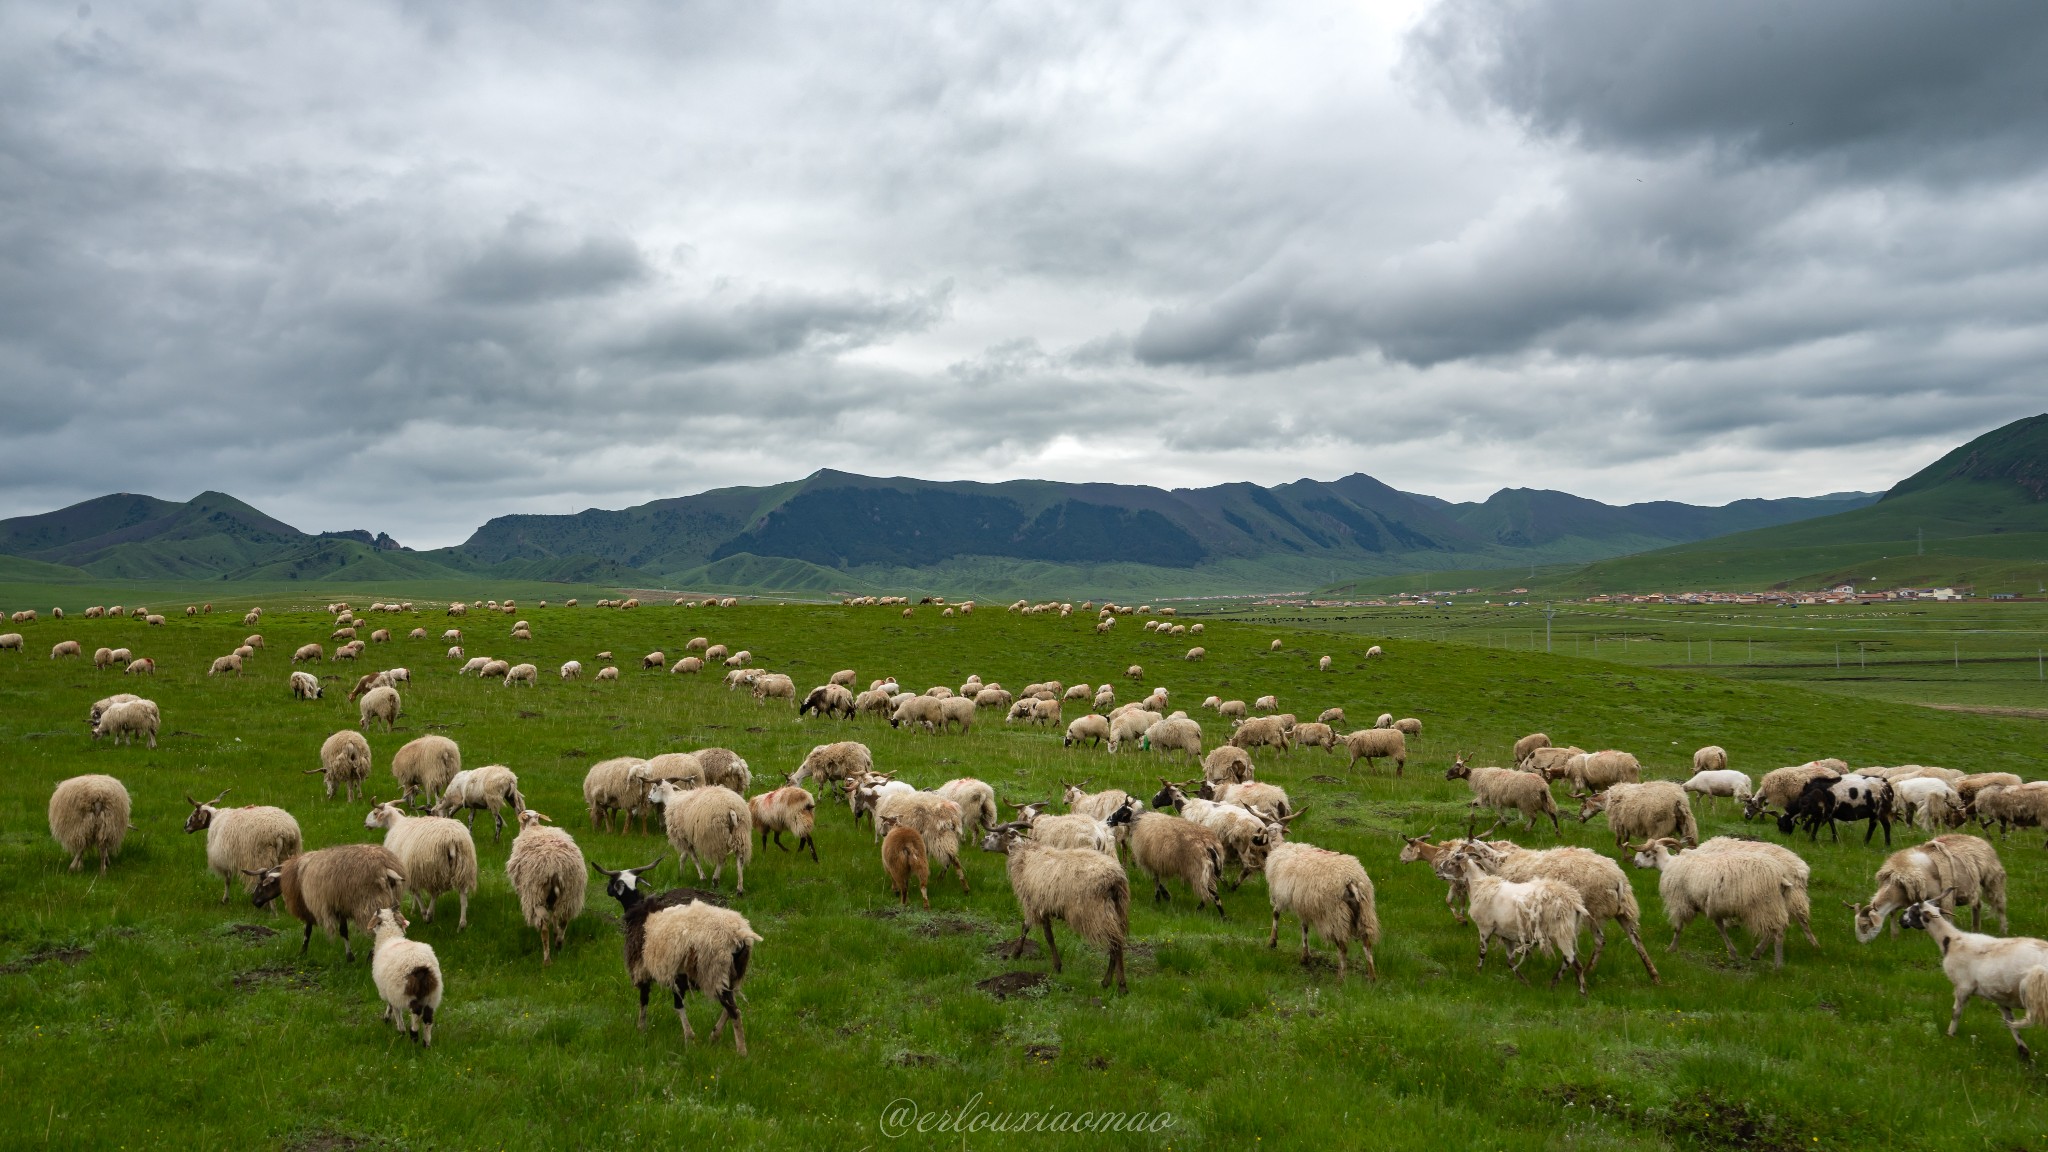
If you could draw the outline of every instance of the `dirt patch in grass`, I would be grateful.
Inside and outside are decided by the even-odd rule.
[[[562,751],[559,755],[560,758],[569,759],[578,759],[585,758],[590,754],[579,748],[573,748]]]
[[[890,1058],[889,1063],[898,1067],[925,1067],[934,1066],[940,1063],[940,1058],[934,1054],[908,1051],[903,1051]]]
[[[985,951],[988,956],[1003,959],[1012,959],[1011,951],[1016,942],[1016,937],[1003,937],[989,944]],[[1039,958],[1044,955],[1042,947],[1037,940],[1026,938],[1021,952],[1014,958],[1023,959]]]
[[[1028,993],[1045,985],[1048,979],[1043,973],[1018,971],[1004,973],[978,982],[975,987],[999,1000]]]
[[[1344,783],[1343,779],[1335,776],[1324,774],[1316,774],[1308,778],[1310,782],[1323,784],[1340,785]]]
[[[983,930],[983,925],[964,917],[956,916],[938,916],[917,925],[914,930],[919,936],[936,937],[955,935],[974,934]]]
[[[225,930],[225,934],[253,944],[277,936],[277,930],[263,925],[248,923],[239,923],[228,926]]]
[[[317,987],[317,981],[309,974],[295,968],[279,965],[253,969],[238,973],[233,978],[232,983],[237,989],[246,990],[267,987],[278,987],[303,990]]]
[[[1930,703],[1923,706],[1940,710],[1971,713],[2003,717],[2048,720],[2048,709],[2013,707],[1969,705]]]
[[[1672,1138],[1691,1141],[1708,1148],[1752,1150],[1756,1152],[1790,1152],[1811,1146],[1810,1136],[1789,1120],[1744,1101],[1722,1099],[1702,1089],[1666,1108],[1648,1109],[1644,1118]]]
[[[74,966],[91,954],[91,949],[82,947],[44,949],[27,955],[0,967],[0,974],[20,974],[45,963],[59,962],[68,967]]]
[[[1023,1046],[1022,1052],[1027,1059],[1042,1064],[1050,1063],[1060,1055],[1060,1049],[1057,1045],[1037,1044]]]
[[[541,717],[542,713],[536,711],[522,710],[516,711],[516,717],[520,719],[528,719]]]
[[[344,1152],[371,1147],[369,1142],[355,1137],[329,1132],[322,1132],[301,1136],[288,1141],[281,1146],[284,1152]]]

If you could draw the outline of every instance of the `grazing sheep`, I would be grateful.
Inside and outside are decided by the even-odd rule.
[[[322,697],[324,690],[318,679],[309,673],[298,671],[290,673],[289,682],[292,693],[295,698],[303,700],[314,700]]]
[[[854,669],[848,668],[836,672],[829,678],[828,683],[850,688],[857,684],[857,675]]]
[[[1213,902],[1221,918],[1226,918],[1218,890],[1222,865],[1222,841],[1210,830],[1185,819],[1156,812],[1143,812],[1132,818],[1129,840],[1133,862],[1154,880],[1156,904],[1171,898],[1163,880],[1170,875],[1183,881],[1198,900],[1198,910]]]
[[[1496,822],[1482,835],[1489,834],[1504,822],[1509,811],[1521,812],[1525,826],[1534,830],[1538,816],[1547,815],[1552,819],[1554,833],[1561,836],[1559,813],[1546,781],[1541,776],[1513,769],[1468,766],[1459,752],[1452,767],[1446,770],[1446,779],[1466,779],[1474,797],[1469,803],[1468,838],[1475,823],[1478,810],[1484,808],[1496,811]]]
[[[745,796],[750,789],[752,778],[748,763],[735,752],[724,747],[709,747],[696,750],[695,755],[703,767],[707,784],[725,787],[736,795]]]
[[[76,640],[65,640],[54,645],[51,652],[51,659],[56,659],[62,657],[75,657],[83,655],[81,645]]]
[[[529,809],[519,814],[520,833],[516,836],[504,869],[519,898],[524,921],[541,933],[544,966],[551,964],[551,949],[565,945],[568,927],[583,909],[587,888],[584,856],[568,832],[542,824],[550,818]]]
[[[814,688],[807,693],[799,707],[798,712],[800,718],[814,713],[820,717],[833,716],[850,719],[856,714],[855,696],[847,687],[835,684],[826,684]]]
[[[122,782],[109,775],[91,774],[68,778],[55,786],[48,805],[48,823],[52,836],[71,857],[70,872],[81,872],[86,854],[97,853],[100,875],[105,875],[112,857],[118,854],[130,825],[131,799]]]
[[[1818,828],[1824,823],[1830,828],[1831,838],[1838,839],[1837,822],[1867,820],[1866,844],[1881,824],[1884,828],[1886,844],[1890,845],[1893,795],[1890,783],[1882,778],[1851,774],[1837,778],[1816,778],[1811,780],[1777,823],[1781,833],[1789,834],[1802,821],[1810,831],[1810,840],[1817,840]]]
[[[1938,828],[1958,826],[1968,820],[1967,811],[1959,793],[1941,779],[1915,777],[1893,782],[1894,816],[1931,832]]]
[[[707,662],[724,660],[730,654],[726,644],[714,644],[704,650],[703,657]]]
[[[224,788],[220,794],[207,802],[194,801],[188,793],[184,799],[194,808],[183,828],[187,834],[206,830],[207,869],[223,881],[222,905],[230,899],[232,885],[238,873],[245,877],[245,888],[254,888],[246,878],[256,876],[299,854],[304,846],[301,831],[295,819],[284,809],[269,806],[217,807],[228,791]]]
[[[1067,726],[1063,746],[1068,747],[1092,741],[1098,747],[1109,740],[1111,736],[1110,722],[1100,714],[1089,713],[1078,718]]]
[[[1277,712],[1279,708],[1277,696],[1268,694],[1257,698],[1253,703],[1254,710],[1269,713]]]
[[[1938,946],[1944,972],[1949,976],[1954,990],[1953,1009],[1947,1035],[1955,1036],[1964,1009],[1971,998],[1982,997],[1998,1008],[2022,1059],[2031,1059],[2030,1049],[2019,1037],[2020,1028],[2048,1022],[2048,941],[2028,937],[2002,938],[1962,931],[1950,922],[1939,901],[1932,899],[1909,906],[1900,921],[1908,928],[1924,929]],[[2027,1015],[2016,1021],[2013,1017],[2014,1008],[2023,1009]]]
[[[1121,865],[1104,854],[1090,850],[1052,847],[1022,835],[1019,825],[1004,825],[984,847],[1007,854],[1007,873],[1021,912],[1022,930],[1010,949],[1011,959],[1020,956],[1034,926],[1042,929],[1055,974],[1062,970],[1062,962],[1051,927],[1052,920],[1062,920],[1083,939],[1107,953],[1107,964],[1101,985],[1107,989],[1113,981],[1120,992],[1128,992],[1124,964],[1130,901],[1129,881]]]
[[[333,800],[338,785],[343,791],[345,799],[354,801],[360,788],[370,774],[372,766],[372,751],[367,741],[357,730],[338,730],[324,741],[320,751],[321,767],[307,770],[303,774],[322,774],[325,779],[326,797]]]
[[[307,952],[314,927],[319,926],[330,939],[339,932],[348,961],[354,960],[348,925],[373,923],[377,910],[398,908],[406,878],[400,860],[382,845],[344,844],[301,854],[256,874],[252,899],[257,908],[266,907],[281,898],[287,911],[305,925],[301,955]]]
[[[619,680],[619,671],[617,667],[613,666],[609,666],[599,670],[595,678],[598,682]]]
[[[374,982],[385,1005],[383,1017],[425,1048],[430,1048],[434,1018],[443,998],[444,984],[437,958],[430,945],[405,938],[404,931],[410,924],[393,908],[378,909],[373,920],[374,943],[371,966]]]
[[[1410,717],[1397,720],[1392,724],[1393,728],[1407,736],[1419,736],[1422,730],[1422,722],[1417,718]]]
[[[1338,742],[1335,732],[1329,725],[1321,722],[1297,724],[1290,735],[1294,743],[1297,747],[1322,747],[1327,753],[1333,750]]]
[[[1142,680],[1144,676],[1144,672],[1142,666],[1135,664],[1128,666],[1125,672],[1125,677],[1134,680]]]
[[[1525,762],[1535,751],[1552,747],[1552,742],[1546,734],[1539,732],[1524,736],[1515,742],[1512,758],[1516,765],[1527,769]]]
[[[1235,784],[1215,785],[1205,781],[1201,784],[1199,794],[1202,799],[1241,806],[1253,812],[1270,823],[1286,823],[1299,816],[1299,812],[1293,810],[1287,793],[1278,786],[1262,782],[1250,781]]]
[[[907,907],[910,883],[914,878],[926,910],[930,908],[928,889],[929,877],[929,864],[922,836],[914,829],[899,823],[897,817],[891,815],[878,822],[884,834],[881,851],[883,866],[901,906]]]
[[[1800,795],[1809,781],[1820,776],[1836,778],[1846,772],[1846,765],[1838,760],[1809,762],[1802,765],[1775,769],[1764,776],[1744,808],[1745,820],[1753,819],[1759,815],[1785,812]]]
[[[435,802],[451,780],[461,769],[460,749],[452,739],[430,733],[417,738],[402,746],[391,758],[391,773],[401,790],[401,799],[410,803],[416,795],[423,795],[430,802]]]
[[[291,663],[312,662],[323,660],[323,651],[322,646],[316,643],[311,643],[298,648],[294,653],[291,659]]]
[[[923,728],[926,732],[936,734],[944,721],[940,700],[926,696],[908,696],[896,704],[890,716],[891,727],[913,726]]]
[[[93,731],[94,740],[110,736],[116,744],[131,744],[137,735],[144,737],[148,748],[154,749],[160,724],[160,713],[153,701],[134,699],[111,705],[103,712]]]
[[[959,697],[949,697],[939,700],[940,725],[942,730],[956,726],[963,735],[970,731],[976,711],[975,703],[970,699]],[[1060,704],[1056,701],[1037,701],[1042,705],[1050,705],[1052,722],[1057,723]]]
[[[1585,754],[1584,750],[1573,746],[1561,747],[1548,747],[1536,749],[1526,758],[1517,762],[1516,769],[1541,776],[1549,782],[1568,776],[1568,767],[1576,758]]]
[[[359,702],[359,727],[366,731],[373,720],[381,722],[387,732],[391,731],[400,713],[400,698],[396,690],[388,686],[378,686],[365,693]]]
[[[1698,845],[1698,828],[1684,788],[1668,781],[1650,781],[1640,783],[1612,785],[1606,792],[1589,794],[1573,793],[1582,803],[1580,818],[1584,824],[1596,813],[1605,811],[1618,849],[1631,841],[1672,837],[1693,848]]]
[[[985,686],[971,696],[978,709],[1009,709],[1015,700],[1011,693],[999,687]],[[886,702],[886,694],[871,691],[862,694],[856,703],[856,709],[861,712],[876,711],[881,709],[862,703],[872,697],[882,697]]]
[[[1272,640],[1269,646],[1269,651],[1281,651],[1283,644],[1282,640],[1276,638]]]
[[[1696,774],[1726,770],[1728,766],[1728,759],[1725,749],[1717,745],[1708,745],[1697,750],[1693,756],[1693,767]]]
[[[1268,746],[1277,748],[1284,752],[1291,747],[1292,737],[1283,722],[1277,717],[1260,717],[1241,722],[1227,741],[1231,745],[1247,751],[1256,747]]]
[[[1768,945],[1774,949],[1775,965],[1782,968],[1784,933],[1789,922],[1798,921],[1810,943],[1819,948],[1810,928],[1810,906],[1806,888],[1811,869],[1797,855],[1777,845],[1715,837],[1689,852],[1675,853],[1676,843],[1668,838],[1650,842],[1635,854],[1636,867],[1659,869],[1659,895],[1675,932],[1669,950],[1675,950],[1685,925],[1703,915],[1717,926],[1731,962],[1739,960],[1726,926],[1739,920],[1757,941],[1749,959],[1755,961]]]
[[[671,674],[680,675],[692,675],[701,673],[705,663],[699,658],[694,656],[686,656],[676,660],[669,670]]]
[[[1387,727],[1357,730],[1346,736],[1344,742],[1351,758],[1347,767],[1354,767],[1360,759],[1366,759],[1369,771],[1376,767],[1376,759],[1389,758],[1395,763],[1397,777],[1404,775],[1407,754],[1406,734],[1396,728]]]
[[[656,784],[648,793],[649,799],[664,806],[668,839],[678,854],[679,864],[686,859],[695,865],[700,880],[704,879],[703,862],[713,863],[712,884],[717,885],[726,859],[734,860],[737,894],[744,895],[744,869],[752,854],[752,814],[745,800],[732,790],[717,786],[685,791],[666,781]]]
[[[478,679],[503,678],[510,670],[510,662],[500,659],[489,659],[477,669]]]
[[[1581,791],[1600,792],[1618,783],[1640,781],[1642,768],[1636,757],[1629,753],[1612,750],[1605,750],[1572,757],[1566,762],[1565,773]]]
[[[562,680],[580,679],[582,671],[582,666],[580,662],[575,660],[571,660],[562,664],[559,669],[559,675]]]
[[[1183,658],[1188,661],[1196,661],[1204,659],[1206,655],[1205,648],[1198,646],[1189,649]]]
[[[1890,855],[1876,873],[1878,887],[1868,904],[1842,902],[1853,911],[1856,938],[1864,944],[1876,938],[1889,915],[1919,901],[1938,901],[1945,913],[1952,913],[1957,903],[1971,905],[1973,931],[1979,927],[1983,910],[1997,914],[2001,933],[2009,931],[2006,907],[2006,873],[1993,847],[1980,837],[1950,833]],[[1899,934],[1895,924],[1891,935]]]
[[[891,817],[917,830],[924,838],[927,857],[941,875],[949,866],[957,873],[964,893],[970,889],[959,854],[959,836],[964,823],[964,815],[958,803],[936,792],[885,790],[875,798],[873,810],[876,821]],[[878,822],[877,835],[882,831]]]
[[[494,842],[500,839],[505,822],[504,813],[509,810],[515,816],[526,808],[515,772],[503,765],[488,765],[478,768],[459,771],[449,780],[440,799],[432,808],[433,816],[452,817],[458,812],[468,812],[467,823],[473,829],[476,811],[489,810],[494,820]]]
[[[232,654],[215,658],[208,671],[209,677],[231,672],[238,677],[243,673],[243,660],[241,656]]]
[[[818,859],[814,836],[816,799],[806,790],[796,785],[788,785],[750,798],[748,802],[753,828],[758,832],[763,849],[768,844],[771,834],[778,849],[789,851],[780,838],[787,831],[797,837],[797,850],[801,852],[808,847],[814,861]]]
[[[141,697],[126,693],[118,693],[95,702],[89,711],[88,727],[97,727],[104,714],[116,704],[141,700]]]
[[[1113,685],[1105,683],[1098,687],[1091,704],[1097,711],[1106,711],[1114,707],[1116,703],[1115,691]]]
[[[25,652],[25,637],[20,633],[6,633],[0,635],[0,650],[13,650],[19,652]]]
[[[619,831],[625,831],[634,814],[643,812],[648,799],[648,789],[644,771],[647,761],[631,756],[606,759],[595,764],[586,772],[582,789],[593,830],[602,825],[606,832],[613,831],[614,815],[618,817]]]
[[[503,686],[509,686],[515,683],[523,683],[530,687],[537,687],[537,667],[531,663],[522,663],[511,667],[505,673],[503,679]]]
[[[1242,722],[1248,715],[1247,705],[1241,700],[1229,700],[1220,702],[1217,706],[1217,710],[1223,718]]]
[[[1201,743],[1202,735],[1200,726],[1194,720],[1167,718],[1158,721],[1146,728],[1141,745],[1155,751],[1185,753],[1193,760],[1200,761],[1202,754]]]
[[[1581,995],[1586,995],[1586,967],[1577,956],[1578,936],[1591,918],[1576,890],[1562,881],[1540,876],[1526,881],[1510,881],[1483,871],[1472,849],[1466,848],[1449,854],[1441,867],[1461,873],[1470,895],[1469,916],[1480,938],[1478,969],[1482,970],[1492,939],[1499,937],[1507,947],[1511,971],[1526,984],[1519,970],[1531,949],[1560,954],[1562,961],[1550,984],[1554,988],[1568,966],[1575,971]]]
[[[1301,961],[1305,965],[1311,961],[1310,929],[1339,950],[1339,980],[1346,978],[1349,941],[1359,940],[1368,979],[1377,980],[1373,952],[1380,938],[1373,885],[1357,858],[1299,842],[1279,844],[1268,853],[1264,866],[1272,912],[1269,948],[1276,948],[1282,913],[1292,912],[1301,924]]]
[[[821,792],[829,788],[836,789],[842,781],[861,778],[874,770],[872,754],[865,744],[853,740],[815,746],[805,757],[802,763],[788,778],[789,784],[798,784],[806,778],[820,780]]]
[[[932,791],[936,794],[952,801],[959,806],[961,814],[961,833],[972,836],[994,828],[1000,821],[996,795],[992,786],[981,780],[971,777],[951,779]]]
[[[1746,805],[1753,793],[1752,783],[1748,775],[1739,771],[1725,768],[1697,770],[1694,775],[1680,786],[1685,792],[1711,798],[1726,797],[1732,798],[1742,805]]]
[[[388,802],[373,807],[365,818],[364,828],[385,830],[385,847],[400,859],[406,876],[406,888],[426,921],[432,923],[439,895],[452,891],[459,895],[458,929],[466,928],[468,901],[479,883],[476,850],[468,828],[459,821],[435,815],[407,815],[397,804]]]
[[[1984,788],[1994,786],[2018,786],[2024,781],[2014,773],[1991,772],[1966,775],[1951,784],[1967,809],[1973,813],[1976,795]]]
[[[1215,748],[1203,761],[1204,782],[1214,785],[1235,784],[1252,780],[1254,773],[1252,762],[1244,749],[1228,744]]]
[[[1981,825],[1987,828],[1993,821],[1997,823],[2002,837],[2007,834],[2009,827],[2040,828],[2048,823],[2048,781],[2037,781],[2018,785],[1992,785],[1978,790],[1973,808]]]
[[[715,1043],[727,1020],[731,1021],[737,1055],[745,1058],[747,1051],[738,994],[749,968],[752,946],[764,940],[741,914],[705,900],[693,900],[685,904],[658,909],[645,916],[642,966],[651,983],[670,988],[686,1044],[694,1039],[684,1006],[686,992],[693,987],[719,1004],[722,1010],[709,1039]],[[646,991],[643,987],[643,1020]]]
[[[662,668],[666,663],[665,653],[659,650],[655,650],[644,655],[641,661],[642,670]]]

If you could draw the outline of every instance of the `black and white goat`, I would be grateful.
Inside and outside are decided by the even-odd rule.
[[[1801,824],[1809,831],[1810,839],[1816,841],[1819,827],[1826,823],[1834,840],[1840,839],[1835,825],[1840,822],[1867,821],[1866,845],[1881,825],[1884,831],[1886,846],[1890,845],[1893,798],[1891,783],[1881,778],[1851,774],[1837,778],[1819,777],[1809,780],[1778,821],[1779,832],[1790,835]]]
[[[619,902],[623,913],[624,958],[629,977],[639,991],[640,1007],[638,1025],[644,1031],[649,997],[653,980],[644,963],[645,926],[648,915],[663,909],[683,906],[698,900],[721,906],[726,902],[718,894],[688,887],[679,887],[659,892],[652,891],[644,882],[644,874],[654,869],[665,856],[665,852],[646,865],[620,870],[608,870],[592,861],[591,867],[607,878],[607,894]]]

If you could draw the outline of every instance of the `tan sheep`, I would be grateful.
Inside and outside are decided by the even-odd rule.
[[[364,828],[385,830],[385,847],[398,857],[406,875],[406,889],[427,922],[432,923],[439,895],[452,891],[459,895],[458,930],[466,927],[468,903],[478,884],[478,869],[475,845],[468,828],[459,821],[436,815],[406,815],[395,802],[374,806],[364,820]]]
[[[1293,912],[1301,925],[1301,961],[1305,966],[1311,961],[1310,930],[1339,949],[1339,980],[1347,974],[1349,942],[1358,940],[1369,979],[1377,980],[1373,953],[1380,936],[1373,886],[1363,866],[1354,856],[1328,851],[1299,841],[1273,846],[1266,858],[1264,867],[1272,913],[1269,948],[1276,948],[1282,913]]]
[[[1581,800],[1580,822],[1585,823],[1595,814],[1604,811],[1618,849],[1631,841],[1671,837],[1691,847],[1699,843],[1698,827],[1684,787],[1667,780],[1635,783],[1616,783],[1601,793],[1585,794],[1574,792],[1573,797]]]
[[[414,739],[401,747],[391,758],[391,774],[401,790],[401,799],[410,802],[417,795],[422,795],[430,802],[436,801],[454,775],[461,770],[461,752],[455,741],[441,735],[429,734]]]
[[[185,797],[194,809],[183,827],[187,834],[205,830],[208,869],[223,881],[222,904],[228,903],[237,874],[245,877],[245,887],[253,889],[251,879],[299,854],[303,848],[302,831],[294,818],[284,809],[270,806],[216,807],[226,794],[225,789],[210,801],[201,802]]]
[[[545,815],[531,810],[519,813],[520,833],[515,838],[504,869],[519,899],[524,920],[541,934],[544,967],[551,963],[551,949],[565,945],[568,927],[583,909],[587,890],[586,862],[580,849],[567,831],[545,826]]]
[[[744,798],[724,787],[706,787],[684,792],[666,780],[649,790],[649,799],[664,806],[668,839],[678,854],[679,865],[685,858],[695,866],[700,881],[704,879],[704,861],[712,862],[711,882],[717,886],[726,859],[733,860],[736,874],[736,893],[744,895],[744,870],[752,855],[752,814]]]
[[[1378,758],[1389,758],[1395,763],[1397,777],[1404,775],[1407,752],[1405,733],[1395,727],[1356,730],[1346,736],[1344,742],[1351,758],[1347,767],[1354,767],[1360,759],[1366,760],[1371,770]]]
[[[68,778],[55,786],[48,805],[48,823],[52,836],[71,857],[70,872],[81,871],[87,853],[98,855],[100,876],[106,874],[111,858],[118,854],[130,827],[131,799],[122,782],[109,775],[91,774]]]

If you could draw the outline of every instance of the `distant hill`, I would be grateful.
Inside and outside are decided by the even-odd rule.
[[[1981,591],[2033,591],[2048,574],[2048,413],[2016,421],[1970,441],[1893,486],[1872,504],[1837,514],[1703,540],[1592,564],[1562,580],[1559,591],[1670,590],[1684,588],[1813,588],[1840,583],[1886,587],[1970,582]]]

